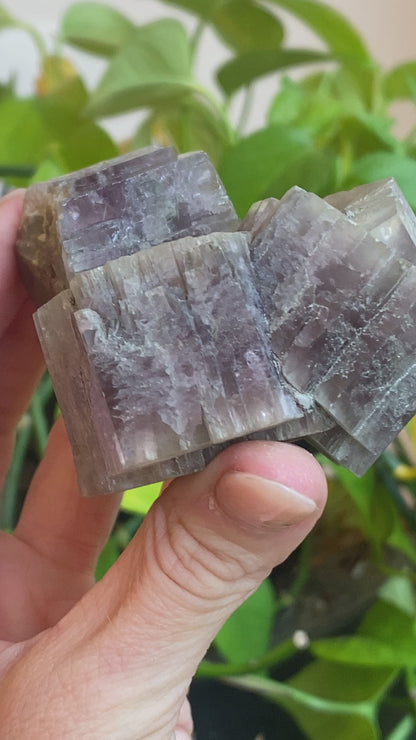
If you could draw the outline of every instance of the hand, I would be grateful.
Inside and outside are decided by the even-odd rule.
[[[33,480],[15,534],[0,533],[0,724],[2,737],[12,740],[45,740],[49,738],[132,740],[190,740],[192,722],[186,696],[191,678],[214,636],[235,608],[252,593],[275,565],[281,563],[310,531],[324,507],[326,492],[325,476],[312,456],[295,446],[261,441],[237,444],[220,454],[203,472],[173,481],[164,491],[127,549],[101,582],[94,585],[94,567],[115,520],[120,499],[117,495],[84,499],[79,496],[70,448],[61,419],[52,430],[46,454]],[[32,321],[33,307],[20,285],[13,250],[22,204],[22,192],[16,192],[0,201],[0,477],[3,482],[12,452],[14,431],[44,368]]]

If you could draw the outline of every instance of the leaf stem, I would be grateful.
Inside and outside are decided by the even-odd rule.
[[[388,736],[385,740],[409,740],[411,734],[415,727],[414,721],[412,716],[408,715],[403,718],[395,728]]]
[[[230,145],[235,144],[238,138],[237,134],[232,125],[227,114],[226,108],[223,102],[220,101],[213,92],[196,82],[192,86],[194,91],[198,93],[208,101],[212,108],[216,111],[222,122],[227,136],[227,140]]]
[[[9,178],[17,177],[21,177],[25,178],[32,177],[35,172],[35,167],[30,166],[8,165],[0,165],[0,177],[11,177]]]
[[[376,707],[375,703],[367,701],[359,702],[348,702],[325,699],[321,697],[311,694],[287,684],[261,676],[242,676],[240,677],[231,677],[224,679],[226,683],[256,693],[285,706],[286,702],[290,700],[324,714],[338,715],[342,714],[359,716],[364,717],[373,723],[376,711]]]
[[[40,56],[43,61],[48,55],[47,48],[42,36],[36,28],[30,24],[24,21],[15,21],[15,26],[19,29],[26,32],[31,38]]]
[[[202,661],[197,671],[196,675],[200,678],[208,678],[212,679],[231,676],[236,676],[259,672],[260,671],[274,666],[290,658],[298,652],[298,648],[294,644],[293,640],[289,639],[281,643],[258,658],[239,663],[215,663],[208,661]]]
[[[1,529],[12,531],[16,524],[18,504],[17,498],[19,491],[19,485],[23,466],[30,440],[33,426],[32,421],[29,415],[25,415],[20,423],[21,427],[17,433],[15,448],[12,462],[7,475],[2,495],[0,523]]]
[[[246,127],[251,110],[254,98],[254,85],[250,85],[245,88],[245,92],[239,120],[237,127],[238,134],[242,136]]]
[[[33,423],[34,435],[39,458],[40,460],[43,456],[46,448],[49,432],[47,423],[44,412],[43,401],[39,389],[34,395],[31,402],[30,411]]]
[[[312,535],[309,535],[302,544],[299,551],[299,558],[297,572],[296,576],[290,590],[290,596],[294,602],[300,595],[309,579],[311,571]]]
[[[199,44],[203,33],[207,25],[205,19],[200,19],[198,21],[190,42],[191,46],[191,50],[192,60],[195,61],[195,59]]]
[[[416,721],[416,676],[414,668],[409,667],[405,669],[405,676],[406,688],[409,699],[411,703],[411,711],[413,716],[413,720]]]

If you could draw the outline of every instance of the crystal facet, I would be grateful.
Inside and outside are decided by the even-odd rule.
[[[81,489],[85,495],[118,490],[199,470],[231,442],[242,439],[303,439],[358,474],[363,474],[416,411],[416,218],[393,179],[367,185],[322,199],[295,186],[280,201],[272,198],[253,205],[241,225],[210,161],[202,151],[179,156],[172,149],[149,148],[46,183],[34,185],[27,192],[17,251],[24,279],[34,299],[40,306],[34,318],[74,451]]]
[[[115,455],[105,461],[116,491],[120,489],[117,477],[130,470],[139,470],[147,466],[294,419],[300,415],[297,405],[280,382],[270,352],[248,252],[248,236],[243,233],[215,233],[208,236],[188,237],[109,262],[104,266],[80,273],[70,281],[71,290],[60,294],[37,311],[37,325],[57,395],[65,418],[72,413],[73,439],[79,424],[86,428],[91,424],[92,403],[78,404],[79,393],[87,386],[87,394],[102,411],[93,439],[98,448],[96,459],[104,459],[109,443]],[[57,353],[57,336],[48,329],[63,315],[71,322],[71,336],[61,331]],[[71,384],[62,370],[63,361],[71,376],[70,363],[76,369]],[[83,367],[88,377],[79,379],[83,388],[77,386],[77,367]]]
[[[104,264],[109,261],[183,236],[205,234],[214,231],[230,231],[237,228],[238,221],[233,207],[215,170],[206,154],[198,151],[178,157],[174,149],[149,147],[137,153],[127,155],[45,183],[38,183],[29,188],[25,200],[22,225],[17,245],[24,281],[36,304],[41,305],[62,290],[68,288],[69,281],[75,274]]]

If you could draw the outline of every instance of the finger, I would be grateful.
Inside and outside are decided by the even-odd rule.
[[[19,419],[28,406],[31,396],[42,371],[43,362],[39,345],[35,332],[32,318],[33,306],[27,298],[19,277],[14,247],[21,215],[24,191],[17,190],[0,199],[0,358],[0,490],[10,461],[14,440],[14,429]]]
[[[16,190],[0,199],[0,299],[0,337],[12,320],[25,297],[25,292],[21,283],[19,276],[15,252],[14,248],[21,216],[24,196],[24,190]]]
[[[166,739],[170,740],[193,673],[218,630],[240,603],[250,595],[275,565],[281,563],[304,538],[320,515],[326,497],[326,485],[322,471],[310,454],[289,444],[252,442],[233,446],[217,457],[204,472],[174,481],[155,504],[130,546],[110,571],[36,648],[32,657],[43,671],[57,670],[60,677],[59,686],[49,682],[45,717],[56,709],[60,726],[65,732],[72,717],[72,704],[76,704],[81,728],[86,736]],[[97,696],[101,704],[100,718],[96,710]],[[62,698],[62,682],[68,689]],[[26,678],[31,665],[25,664]]]
[[[21,306],[0,341],[0,490],[9,465],[14,443],[15,428],[22,415],[26,410],[44,369],[44,361],[33,323],[32,313],[33,307],[28,298]]]
[[[76,574],[85,573],[94,573],[97,559],[109,536],[117,513],[121,496],[116,494],[86,498],[80,496],[72,454],[62,417],[56,423],[50,435],[45,455],[36,473],[26,499],[21,516],[15,531],[15,536],[58,567]]]

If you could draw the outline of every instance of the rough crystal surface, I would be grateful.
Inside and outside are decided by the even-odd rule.
[[[105,461],[115,490],[119,488],[118,477],[127,471],[135,471],[216,444],[297,418],[300,414],[297,404],[281,383],[270,353],[249,257],[247,234],[214,233],[208,236],[188,237],[109,262],[104,266],[80,273],[71,280],[71,291],[60,294],[38,311],[38,327],[59,401],[66,416],[74,406],[73,416],[82,416],[80,424],[86,429],[90,423],[92,403],[76,404],[80,390],[75,383],[68,394],[68,382],[62,370],[62,362],[69,362],[86,369],[88,394],[95,397],[100,389],[101,416],[96,431],[97,460],[105,456],[109,439],[116,456]],[[58,357],[53,356],[56,336],[43,329],[68,310],[72,311],[72,334],[67,344],[62,331]]]
[[[40,304],[35,321],[74,451],[82,491],[87,494],[117,490],[200,470],[232,441],[250,439],[303,439],[361,476],[416,410],[416,219],[393,179],[322,198],[294,187],[280,201],[272,198],[254,204],[240,226],[224,188],[204,152],[178,156],[172,149],[150,148],[47,183],[32,186],[27,193],[18,249],[21,268],[33,296]]]
[[[416,217],[394,179],[390,178],[385,180],[356,187],[349,191],[340,192],[327,197],[326,200],[332,205],[345,213],[350,220],[366,229],[376,239],[386,244],[391,251],[416,265]]]
[[[67,288],[70,280],[75,274],[104,264],[108,261],[181,237],[236,229],[238,222],[234,209],[212,164],[203,151],[178,156],[173,149],[149,147],[134,154],[130,154],[45,183],[34,184],[27,192],[17,247],[25,283],[36,304],[41,305],[62,290]]]

